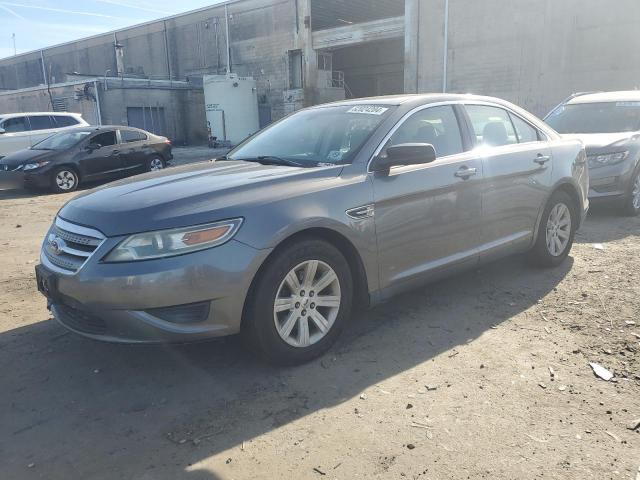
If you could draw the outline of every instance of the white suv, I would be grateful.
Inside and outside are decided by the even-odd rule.
[[[67,128],[89,125],[80,114],[61,112],[24,112],[26,113],[0,114],[0,158],[16,151],[23,149],[28,148],[51,135]]]

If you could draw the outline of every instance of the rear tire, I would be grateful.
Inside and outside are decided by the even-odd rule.
[[[626,196],[625,196],[623,208],[623,213],[628,216],[638,216],[640,213],[640,167],[635,170]]]
[[[353,294],[352,274],[345,258],[339,250],[325,241],[308,238],[290,245],[276,253],[260,273],[249,295],[241,332],[245,342],[251,350],[268,362],[281,365],[292,365],[305,363],[321,355],[331,347],[343,329],[351,313]]]
[[[54,193],[66,193],[71,192],[77,189],[79,182],[79,178],[77,173],[73,168],[62,166],[54,169],[51,175],[51,188]]]
[[[166,167],[165,161],[158,157],[153,157],[148,161],[147,170],[148,171],[150,172],[162,170]]]
[[[573,199],[565,192],[557,191],[551,197],[547,203],[541,219],[535,244],[529,254],[530,261],[535,265],[543,267],[554,267],[560,265],[567,257],[573,244],[578,220],[577,207]]]

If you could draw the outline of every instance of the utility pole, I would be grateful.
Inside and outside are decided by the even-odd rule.
[[[14,52],[14,56],[18,55],[17,54],[16,45],[16,37],[15,33],[12,33],[13,48]]]

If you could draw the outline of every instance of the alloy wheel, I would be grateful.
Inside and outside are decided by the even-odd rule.
[[[331,329],[339,312],[341,300],[340,282],[336,273],[327,263],[317,260],[309,260],[299,264],[288,272],[278,289],[274,303],[273,314],[276,329],[281,339],[291,346],[302,348],[315,344],[325,337]]]
[[[551,209],[546,226],[546,243],[549,253],[553,256],[559,256],[563,254],[569,243],[571,236],[571,210],[563,203],[558,203]]]
[[[162,170],[164,167],[162,160],[158,158],[153,158],[150,163],[150,171],[155,171]]]
[[[640,210],[640,172],[636,175],[635,180],[633,186],[631,195],[632,205],[635,210]]]
[[[74,173],[66,170],[60,170],[56,175],[55,182],[59,189],[64,191],[71,190],[75,187],[77,181],[76,177]]]

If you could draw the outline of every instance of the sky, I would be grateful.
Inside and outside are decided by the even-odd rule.
[[[217,3],[222,0],[45,0],[0,0],[0,59],[14,54],[12,35],[15,33],[17,54],[77,39],[160,18]]]

